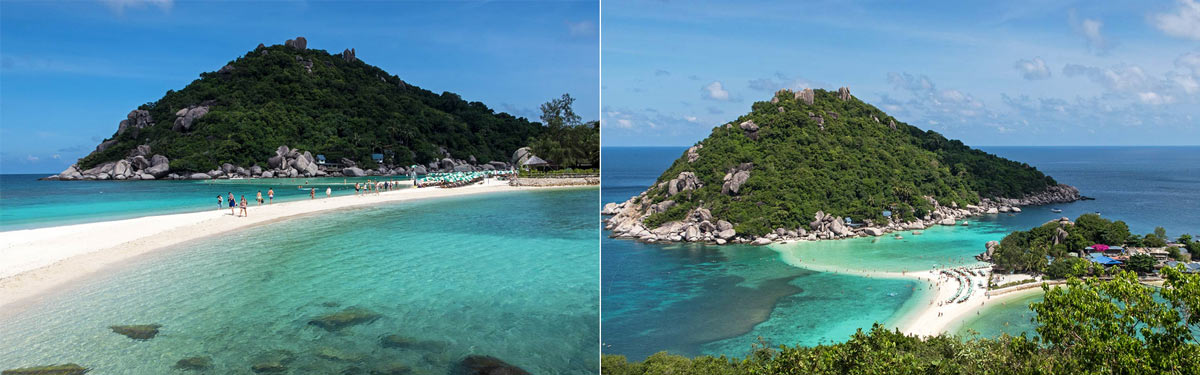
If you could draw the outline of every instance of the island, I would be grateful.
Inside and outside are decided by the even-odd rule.
[[[902,122],[851,95],[847,87],[834,91],[807,89],[801,91],[779,90],[770,100],[753,103],[751,112],[713,129],[708,137],[688,149],[644,192],[622,203],[611,202],[602,207],[612,236],[652,242],[750,243],[763,245],[779,241],[834,239],[864,236],[880,236],[893,231],[920,230],[933,225],[967,225],[961,219],[976,215],[1022,211],[1021,206],[1071,202],[1082,198],[1077,188],[1059,183],[1027,164],[1001,158]]]
[[[438,94],[411,84],[358,58],[353,47],[336,54],[309,48],[303,36],[275,45],[260,45],[213,72],[207,72],[180,90],[169,90],[162,97],[133,109],[117,126],[115,132],[75,164],[46,180],[194,180],[217,179],[397,176],[455,172],[461,173],[522,169],[531,160],[540,161],[532,167],[599,168],[599,122],[581,123],[570,107],[574,99],[567,95],[544,104],[542,123],[496,111],[479,102],[469,102],[451,91]]]

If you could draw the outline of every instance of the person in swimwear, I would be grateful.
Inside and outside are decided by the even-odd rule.
[[[268,203],[269,205],[272,201],[273,203],[273,197],[274,195],[273,188],[269,188],[268,193]]]
[[[263,199],[262,192],[260,191],[258,191],[256,197],[257,204],[261,206],[262,205],[264,201]]]
[[[247,217],[248,215],[247,206],[248,208],[248,203],[244,195],[242,195],[241,198],[240,202],[241,214],[242,217]]]
[[[224,199],[223,195],[218,194],[217,199],[218,197],[218,210],[222,209],[224,206]]]
[[[231,215],[237,216],[236,215],[236,208],[237,202],[235,197],[230,191],[228,198],[228,205],[231,210]]]

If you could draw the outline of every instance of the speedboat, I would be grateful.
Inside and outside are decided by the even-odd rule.
[[[1060,209],[1055,208],[1050,210],[1055,213],[1059,213],[1064,212]]]

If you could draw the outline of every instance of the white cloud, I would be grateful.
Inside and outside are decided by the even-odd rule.
[[[1152,21],[1155,27],[1167,34],[1172,36],[1196,40],[1200,40],[1200,3],[1193,0],[1178,0],[1179,7],[1175,12],[1171,13],[1158,14],[1152,17]]]
[[[1146,73],[1137,65],[1120,65],[1110,68],[1101,68],[1076,64],[1067,64],[1063,69],[1063,74],[1069,77],[1084,76],[1111,91],[1120,92],[1141,91],[1147,88],[1150,83]]]
[[[1043,60],[1035,57],[1035,58],[1031,60],[1023,59],[1016,62],[1014,66],[1022,75],[1026,80],[1037,80],[1051,78],[1051,72]]]
[[[686,120],[689,122],[696,123],[698,122],[698,118],[694,116],[685,116],[685,120]]]
[[[39,160],[39,158],[35,156],[31,155],[27,155],[26,160],[29,162],[38,162]]]
[[[1081,34],[1085,39],[1090,50],[1098,54],[1103,54],[1112,47],[1113,43],[1103,35],[1103,22],[1097,19],[1085,18],[1081,19],[1077,16],[1075,11],[1071,10],[1068,15],[1068,21],[1077,33]]]
[[[567,25],[569,34],[574,37],[589,37],[595,35],[596,27],[594,23],[590,21],[573,22],[567,21]]]
[[[1188,70],[1190,70],[1193,75],[1200,76],[1200,51],[1196,52],[1191,52],[1183,54],[1175,60],[1176,67]]]
[[[1143,103],[1153,105],[1158,105],[1165,104],[1173,102],[1173,98],[1169,96],[1164,96],[1152,91],[1150,92],[1141,92],[1137,93],[1139,100]]]
[[[174,0],[102,0],[112,11],[119,15],[123,14],[127,8],[139,8],[152,5],[157,7],[164,11],[169,11],[173,5]]]
[[[730,93],[724,89],[722,83],[718,81],[715,81],[702,88],[703,98],[721,101],[730,101]]]

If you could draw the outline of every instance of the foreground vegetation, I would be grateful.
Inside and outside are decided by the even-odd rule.
[[[681,218],[695,206],[709,207],[713,216],[735,223],[738,234],[762,235],[775,228],[795,228],[808,225],[817,211],[858,220],[883,220],[885,209],[904,219],[921,218],[934,207],[925,197],[931,197],[941,204],[965,206],[990,197],[1020,197],[1045,190],[1057,182],[1027,164],[1004,159],[970,147],[932,131],[925,131],[899,121],[873,106],[852,97],[842,101],[836,93],[817,89],[813,104],[808,104],[786,91],[777,94],[778,103],[764,101],[753,104],[752,111],[727,125],[714,128],[709,137],[699,143],[698,158],[691,162],[686,153],[658,178],[659,183],[675,179],[682,172],[693,172],[702,184],[698,189],[670,196],[664,187],[651,188],[650,194],[656,202],[671,199],[677,204],[668,211],[653,215],[647,221],[649,227]],[[736,195],[721,192],[727,172],[744,163],[749,163],[749,177]],[[740,126],[748,120],[758,129],[752,132]]]
[[[208,171],[226,162],[243,166],[266,162],[280,144],[325,155],[332,161],[348,158],[366,169],[377,166],[369,155],[382,152],[388,164],[401,166],[441,159],[443,147],[453,158],[467,160],[473,157],[480,161],[508,161],[512,153],[546,130],[541,124],[494,111],[481,102],[468,102],[450,91],[439,94],[408,84],[399,78],[365,62],[320,50],[277,45],[258,48],[231,62],[223,71],[205,73],[181,90],[169,90],[162,98],[138,107],[151,114],[155,125],[114,135],[115,143],[103,151],[92,154],[80,160],[81,170],[103,162],[121,159],[139,144],[149,144],[155,152],[169,157],[171,171]],[[172,130],[177,111],[200,105],[209,106],[209,112],[196,120],[184,131]]]
[[[1176,269],[1164,269],[1164,288],[1159,289],[1139,284],[1134,273],[1126,272],[1109,281],[1071,279],[1066,287],[1042,287],[1046,290],[1045,301],[1031,305],[1036,314],[1037,337],[966,338],[946,335],[920,338],[891,331],[877,324],[868,331],[859,330],[845,343],[812,347],[759,347],[744,359],[706,356],[690,358],[660,352],[641,362],[630,362],[623,356],[603,355],[601,373],[609,375],[672,374],[939,374],[1200,374],[1200,344],[1197,340],[1200,321],[1200,275],[1183,273]]]
[[[1165,247],[1168,242],[1165,232],[1161,227],[1144,236],[1131,235],[1127,224],[1120,220],[1112,221],[1095,214],[1083,214],[1070,224],[1059,221],[1052,221],[1026,231],[1016,231],[1004,237],[992,256],[994,264],[1000,269],[1020,272],[1043,273],[1052,278],[1080,277],[1086,275],[1097,275],[1104,271],[1102,267],[1094,267],[1082,257],[1087,256],[1083,249],[1096,244],[1115,246],[1150,247]],[[1155,260],[1149,255],[1139,254],[1131,257],[1125,265],[1131,270],[1145,274],[1153,271]],[[1194,254],[1200,243],[1193,241],[1189,235],[1183,235],[1177,241]],[[1185,260],[1185,254],[1172,246],[1168,250],[1170,256],[1177,260]],[[1047,261],[1047,255],[1054,260]]]

